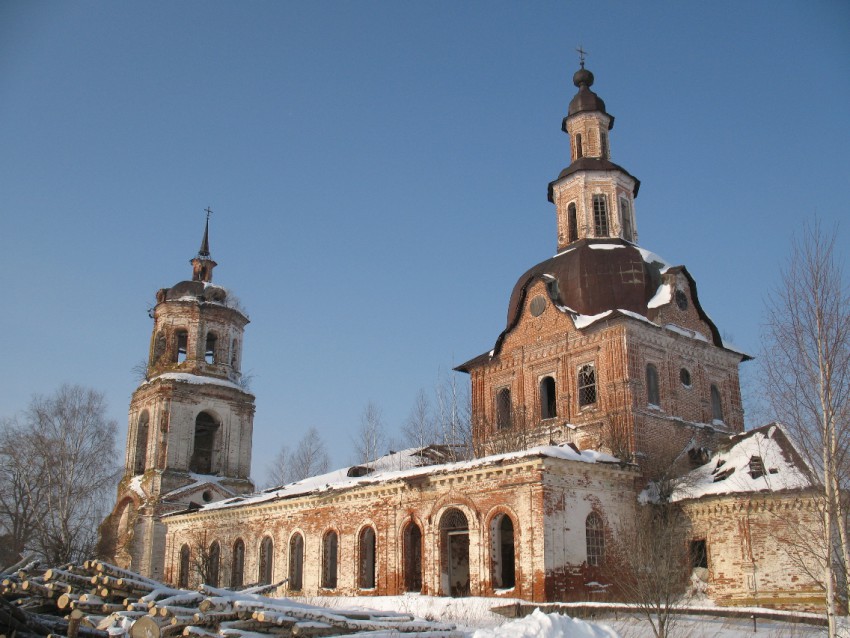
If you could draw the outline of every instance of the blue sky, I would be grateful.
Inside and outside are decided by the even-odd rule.
[[[22,2],[0,2],[0,273],[5,301],[0,323],[3,358],[0,416],[23,410],[33,392],[48,393],[66,381],[104,390],[124,444],[128,399],[136,384],[130,369],[147,355],[155,291],[189,277],[207,206],[212,207],[211,242],[216,282],[233,289],[250,313],[243,359],[257,397],[253,475],[263,480],[266,465],[282,443],[293,443],[315,425],[330,445],[334,466],[352,462],[351,437],[368,400],[382,406],[390,435],[404,422],[419,388],[432,388],[439,373],[491,348],[505,321],[509,293],[520,273],[555,253],[555,209],[546,200],[546,186],[569,161],[569,144],[559,125],[574,92],[575,46],[585,46],[596,89],[617,121],[611,135],[612,159],[643,181],[635,209],[641,245],[690,270],[697,280],[702,304],[728,338],[757,355],[766,293],[776,284],[794,232],[815,215],[828,225],[842,221],[837,244],[846,254],[850,132],[850,6],[845,2],[532,2]]]

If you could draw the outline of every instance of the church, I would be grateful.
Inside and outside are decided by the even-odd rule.
[[[189,279],[157,293],[146,378],[132,395],[124,472],[114,509],[101,527],[100,554],[121,565],[183,587],[205,583],[226,586],[281,582],[279,595],[393,595],[410,592],[444,596],[500,596],[536,601],[605,599],[605,553],[634,520],[648,465],[674,462],[688,478],[672,496],[687,514],[694,567],[703,569],[708,594],[719,604],[822,609],[824,594],[809,575],[811,559],[792,552],[794,530],[814,526],[817,516],[811,476],[779,425],[745,432],[738,366],[750,357],[725,343],[699,301],[695,280],[685,267],[672,265],[639,245],[636,206],[640,180],[611,160],[613,117],[593,89],[594,75],[582,64],[572,79],[577,90],[561,126],[570,139],[570,162],[547,187],[557,222],[557,253],[530,268],[515,283],[508,299],[507,323],[490,350],[457,367],[471,382],[473,459],[458,461],[441,445],[392,453],[371,462],[256,493],[250,476],[254,398],[240,382],[247,315],[214,282],[208,223]]]

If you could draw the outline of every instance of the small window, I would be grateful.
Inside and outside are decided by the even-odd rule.
[[[323,538],[322,567],[322,580],[321,587],[328,589],[334,589],[337,587],[338,543],[338,534],[334,531],[328,531]]]
[[[273,564],[273,541],[269,536],[265,536],[261,542],[260,549],[258,576],[258,582],[261,584],[271,584],[272,580]]]
[[[600,133],[600,137],[601,157],[605,159],[609,158],[609,148],[608,137],[607,132],[601,131]]]
[[[146,461],[148,440],[149,422],[149,413],[145,409],[140,417],[138,422],[136,434],[136,447],[134,467],[134,474],[143,474],[146,468]]]
[[[187,589],[189,585],[190,557],[190,549],[188,544],[183,544],[180,551],[180,556],[178,580],[178,588]]]
[[[217,362],[216,357],[216,349],[217,337],[214,333],[210,332],[206,335],[205,352],[205,360],[207,364],[214,364]]]
[[[579,405],[581,407],[592,405],[596,403],[597,399],[595,371],[593,364],[586,364],[579,369],[578,374],[578,381],[577,385]]]
[[[490,526],[491,556],[491,579],[494,587],[504,589],[513,588],[516,582],[515,565],[514,527],[512,519],[507,514],[500,514],[493,519]]]
[[[586,519],[586,540],[587,562],[589,566],[599,567],[603,563],[605,542],[604,535],[604,526],[601,516],[595,512],[591,512]]]
[[[577,212],[575,203],[570,203],[568,207],[568,225],[569,241],[572,242],[577,241],[578,237]]]
[[[239,343],[237,339],[233,339],[231,347],[231,367],[238,370],[238,347]]]
[[[579,132],[575,136],[575,143],[576,159],[583,157],[583,153],[582,136]]]
[[[499,430],[510,429],[512,425],[512,408],[510,390],[507,388],[503,388],[497,393],[496,408],[496,417],[497,427]]]
[[[708,568],[708,559],[706,541],[703,539],[699,540],[693,540],[690,544],[690,556],[691,568]]]
[[[593,203],[595,237],[609,237],[608,220],[608,214],[607,197],[603,194],[594,194],[592,199]]]
[[[752,479],[756,479],[761,477],[765,475],[765,467],[764,462],[762,457],[757,455],[750,456],[749,465],[749,473]]]
[[[629,241],[633,241],[632,218],[629,201],[625,198],[620,198],[620,208],[621,224],[623,239]]]
[[[546,376],[540,382],[539,390],[540,396],[541,419],[550,419],[557,417],[556,396],[556,387],[555,380],[550,376]]]
[[[716,385],[712,384],[710,388],[711,398],[712,416],[713,420],[719,421],[723,422],[723,415],[722,402],[720,392]]]
[[[683,386],[690,388],[692,384],[691,372],[685,368],[680,369],[680,380]]]
[[[240,588],[243,586],[244,570],[245,545],[242,539],[238,539],[234,542],[231,564],[231,569],[230,584],[231,588]]]
[[[374,589],[376,585],[376,538],[374,529],[370,527],[366,527],[360,532],[358,545],[359,553],[359,572],[358,585],[360,589]]]
[[[646,365],[647,402],[651,405],[658,406],[660,405],[660,397],[657,367],[651,363]]]
[[[188,335],[186,330],[181,329],[176,331],[175,336],[175,349],[174,362],[179,363],[186,361],[187,357]]]
[[[297,533],[290,539],[289,556],[289,564],[288,585],[290,590],[295,591],[302,590],[303,580],[304,539],[301,534]]]
[[[214,541],[209,548],[208,558],[208,562],[205,579],[206,583],[214,587],[219,587],[219,581],[221,549],[218,541]]]

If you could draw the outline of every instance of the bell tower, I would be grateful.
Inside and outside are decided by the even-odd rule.
[[[212,283],[214,266],[209,248],[209,208],[199,253],[191,260],[192,278],[159,290],[151,313],[153,324],[146,375],[131,397],[124,474],[119,486],[116,507],[101,527],[100,555],[152,578],[162,578],[164,569],[165,527],[160,520],[163,515],[253,491],[254,485],[250,478],[254,396],[243,387],[241,370],[243,335],[249,320],[236,298],[228,290]]]

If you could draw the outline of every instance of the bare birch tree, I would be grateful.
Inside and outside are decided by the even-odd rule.
[[[839,600],[847,602],[847,568],[850,563],[846,518],[846,503],[841,497],[842,490],[849,488],[850,452],[850,294],[841,265],[835,253],[835,232],[827,233],[816,223],[804,229],[802,238],[795,239],[780,285],[770,296],[768,303],[768,321],[762,360],[767,395],[779,420],[784,423],[811,467],[819,475],[823,515],[823,544],[831,550],[823,554],[822,583],[826,593],[830,636],[835,636],[836,614]]]
[[[467,385],[459,386],[456,373],[447,376],[441,375],[435,388],[436,407],[435,422],[436,431],[441,443],[447,446],[452,451],[453,460],[465,460],[472,457],[472,437],[471,400]]]
[[[411,447],[422,448],[437,442],[428,396],[424,389],[420,389],[416,396],[413,406],[403,428],[403,432],[405,444]]]
[[[329,458],[326,445],[318,431],[315,427],[310,427],[307,432],[299,442],[295,450],[290,456],[289,463],[288,482],[296,481],[326,473],[329,467]]]
[[[267,474],[266,487],[269,488],[281,486],[289,482],[290,460],[290,454],[289,447],[285,444],[283,444],[275,457],[267,467]]]
[[[371,401],[365,407],[360,419],[360,426],[357,437],[354,441],[354,445],[358,463],[367,464],[375,460],[383,454],[384,440],[384,423],[382,409],[375,403]]]

